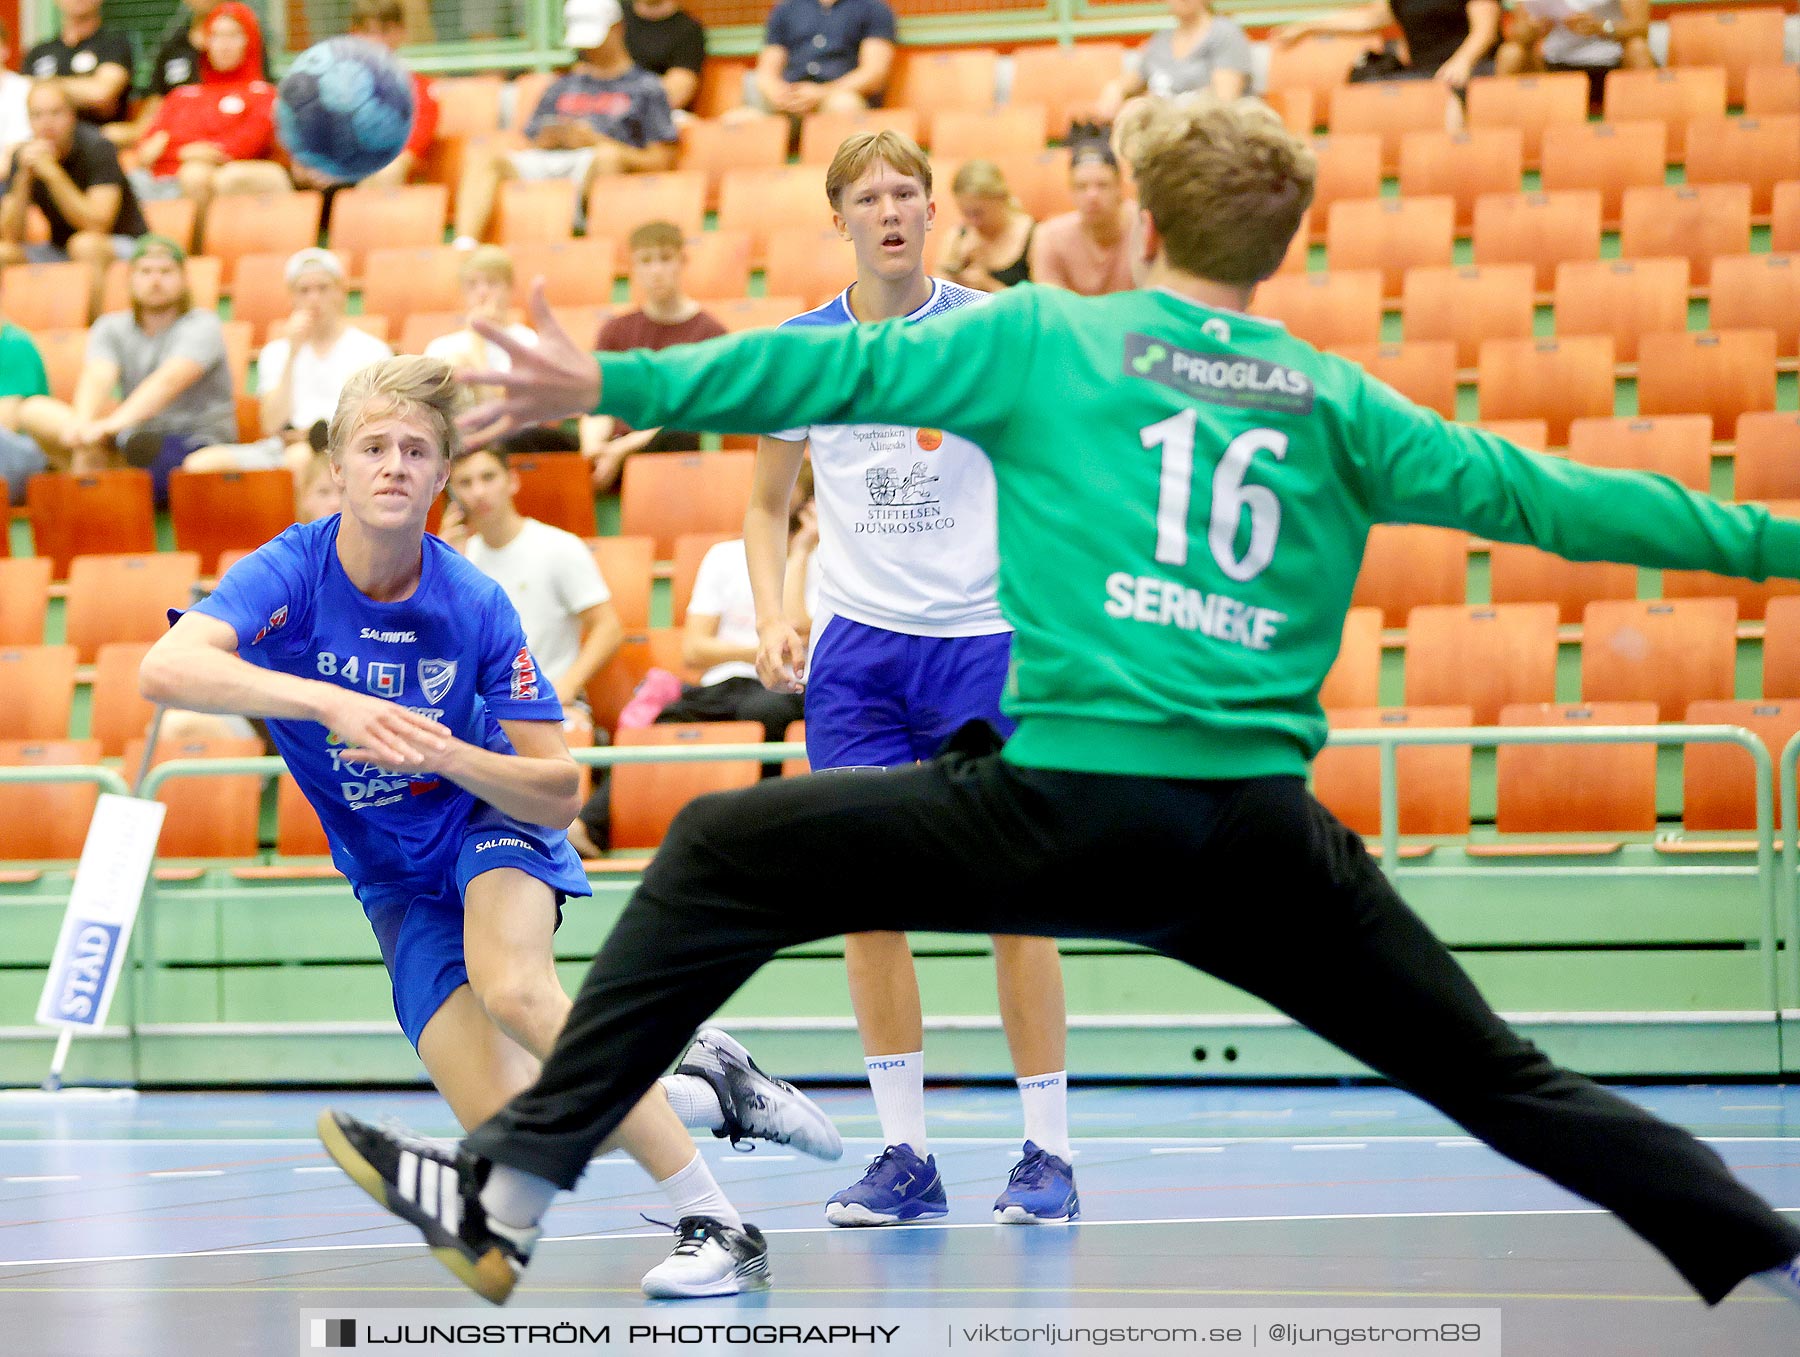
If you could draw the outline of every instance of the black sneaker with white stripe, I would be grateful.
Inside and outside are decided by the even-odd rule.
[[[440,1144],[394,1128],[372,1126],[346,1114],[327,1110],[318,1117],[317,1130],[327,1152],[378,1204],[420,1229],[433,1255],[472,1290],[494,1304],[505,1302],[528,1260],[539,1230],[500,1232],[491,1227],[478,1195],[491,1165],[454,1145]]]
[[[669,1257],[642,1278],[642,1290],[651,1298],[680,1299],[739,1294],[748,1291],[766,1289],[769,1285],[768,1248],[763,1234],[752,1224],[736,1229],[707,1215],[682,1217],[675,1228],[679,1239]]]

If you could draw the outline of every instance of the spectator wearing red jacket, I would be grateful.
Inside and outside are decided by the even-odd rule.
[[[270,158],[275,148],[274,116],[275,86],[263,79],[262,34],[253,10],[236,0],[223,0],[204,20],[200,82],[171,89],[137,147],[139,162],[149,168],[132,174],[140,199],[155,200],[186,196],[195,200],[201,220],[212,197],[221,194],[286,191],[290,186],[285,170]]]

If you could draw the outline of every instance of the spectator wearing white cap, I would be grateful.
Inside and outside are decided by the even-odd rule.
[[[596,175],[666,171],[674,166],[678,135],[665,88],[657,77],[635,65],[627,49],[620,0],[566,0],[564,7],[564,43],[576,52],[576,62],[547,87],[524,128],[530,147],[512,151],[471,146],[457,194],[455,233],[457,245],[470,249],[486,234],[501,181],[510,177],[531,180],[573,179],[578,186],[577,203],[583,203]]]
[[[261,350],[258,362],[259,404],[263,439],[247,444],[219,444],[198,449],[182,463],[185,470],[256,469],[288,465],[298,476],[310,461],[313,448],[307,437],[316,425],[330,421],[345,383],[359,369],[393,355],[390,346],[348,323],[345,309],[347,293],[344,266],[335,253],[309,246],[288,258],[284,275],[294,309]]]

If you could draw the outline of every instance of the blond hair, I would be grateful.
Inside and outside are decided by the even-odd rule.
[[[685,238],[679,226],[667,221],[657,220],[640,224],[629,235],[627,243],[629,253],[654,250],[681,253],[685,247]]]
[[[902,175],[918,180],[928,198],[932,189],[932,172],[926,153],[912,140],[891,129],[854,133],[841,143],[827,170],[826,179],[827,198],[834,211],[840,208],[843,194],[854,183],[868,173],[877,162],[883,163]]]
[[[332,459],[337,462],[359,427],[373,417],[423,415],[447,464],[461,453],[461,438],[455,419],[467,402],[467,394],[448,363],[436,358],[404,355],[385,359],[360,369],[346,381],[329,428],[328,450]]]
[[[1251,286],[1276,272],[1313,196],[1317,162],[1312,151],[1289,132],[1270,108],[1252,99],[1224,101],[1204,96],[1177,103],[1145,99],[1126,107],[1115,125],[1114,146],[1133,169],[1138,197],[1161,235],[1163,254],[1172,267],[1207,280],[1235,286]]]
[[[1004,199],[1010,202],[1013,196],[1002,171],[994,162],[982,158],[966,161],[959,169],[952,180],[952,193],[957,196]]]
[[[499,245],[482,245],[470,252],[460,266],[458,273],[459,283],[465,284],[473,278],[480,277],[497,280],[510,285],[514,280],[514,264],[507,252]]]

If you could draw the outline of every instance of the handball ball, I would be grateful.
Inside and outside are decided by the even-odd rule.
[[[343,36],[319,42],[301,54],[280,81],[276,109],[278,136],[296,161],[333,179],[352,182],[363,179],[391,163],[406,144],[415,112],[412,79],[387,50],[365,39]]]

